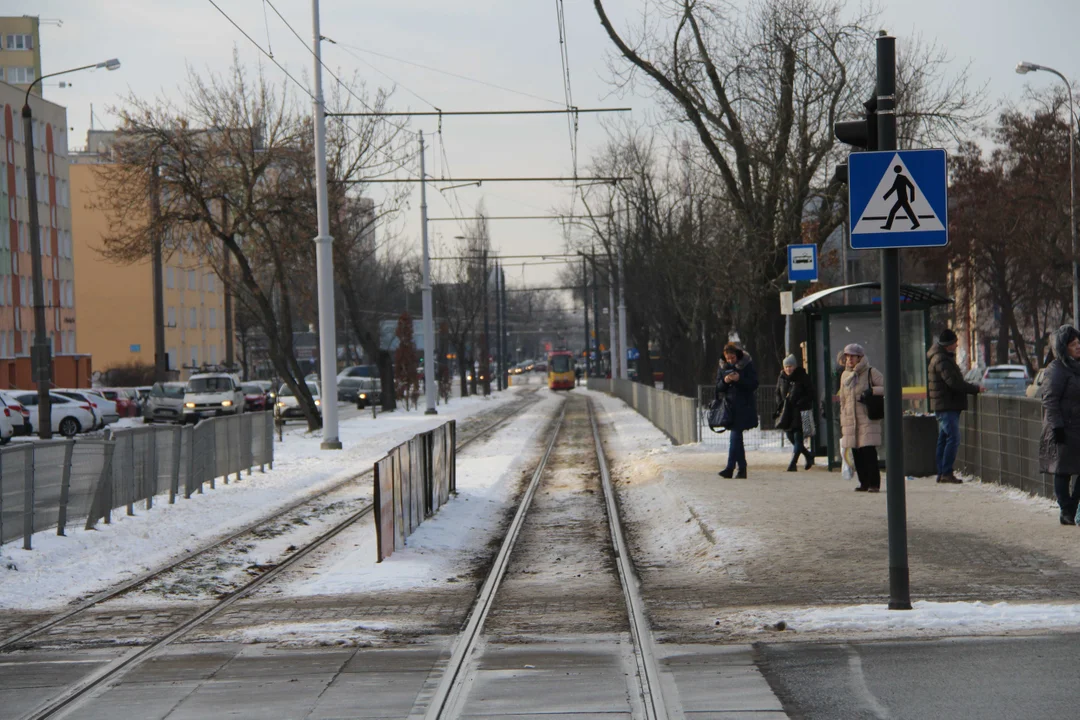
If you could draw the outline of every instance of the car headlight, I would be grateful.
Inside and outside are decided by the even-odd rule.
[[[230,400],[225,400],[220,404],[224,407],[231,407],[234,403]]]
[[[367,397],[368,396],[364,393],[360,393],[359,395],[360,399],[366,399]]]
[[[278,407],[284,408],[285,406],[285,405],[284,401],[279,401],[277,404]]]
[[[315,405],[318,406],[322,405],[321,404],[321,401],[318,399],[315,400]]]
[[[276,398],[276,393],[270,392],[269,394],[268,392],[268,397],[272,400]]]
[[[196,406],[194,402],[186,402],[185,404],[185,408],[192,409],[194,409]]]

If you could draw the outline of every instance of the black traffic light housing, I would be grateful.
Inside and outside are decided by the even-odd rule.
[[[846,144],[867,150],[873,151],[878,149],[877,96],[876,91],[868,101],[863,103],[866,114],[864,120],[852,120],[836,122],[834,126],[834,133],[837,139]]]

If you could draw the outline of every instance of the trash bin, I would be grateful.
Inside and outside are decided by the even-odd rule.
[[[932,415],[920,414],[904,414],[903,419],[904,471],[907,476],[920,477],[933,476],[937,475],[936,458],[936,450],[938,429],[936,417]]]

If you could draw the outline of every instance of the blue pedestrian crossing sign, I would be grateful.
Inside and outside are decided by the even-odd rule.
[[[941,149],[850,153],[849,158],[849,186],[850,242],[853,249],[940,247],[948,245],[947,192],[947,154]]]
[[[789,283],[806,282],[816,282],[818,278],[818,247],[814,244],[788,245],[788,277]]]

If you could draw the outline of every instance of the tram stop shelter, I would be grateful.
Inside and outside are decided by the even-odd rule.
[[[805,318],[804,364],[815,388],[815,415],[818,431],[812,441],[815,456],[828,458],[829,470],[841,465],[838,387],[842,368],[837,361],[837,356],[849,342],[864,346],[871,365],[883,373],[885,367],[884,338],[880,300],[880,282],[865,282],[822,290],[802,298],[793,304],[793,312]],[[900,345],[902,351],[901,366],[905,423],[905,467],[908,474],[933,474],[918,471],[925,464],[927,433],[931,431],[936,442],[936,422],[931,425],[925,418],[929,412],[927,405],[927,353],[933,341],[930,320],[931,308],[953,303],[951,299],[919,286],[901,285]],[[932,466],[934,453],[931,448],[929,456]],[[879,451],[883,459],[884,446]]]

